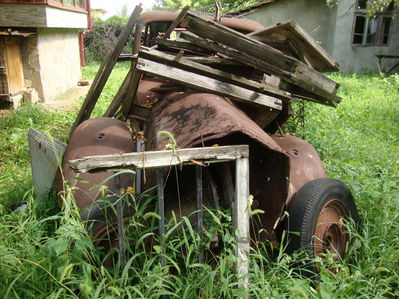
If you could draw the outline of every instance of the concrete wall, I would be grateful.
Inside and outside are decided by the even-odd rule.
[[[39,53],[40,79],[42,87],[42,91],[38,91],[40,97],[44,100],[48,100],[53,99],[63,93],[68,89],[76,86],[81,77],[78,31],[74,29],[62,29],[38,28],[37,47]]]
[[[355,72],[364,71],[378,71],[375,55],[399,55],[399,18],[397,17],[392,20],[388,45],[378,46],[374,46],[352,45],[352,30],[354,19],[354,8],[351,0],[343,0],[339,2],[337,13],[335,34],[333,42],[332,55],[338,62],[341,67],[341,71],[351,71]]]
[[[291,19],[295,21],[309,33],[310,33],[312,37],[330,53],[330,45],[329,38],[331,31],[331,19],[335,20],[335,8],[331,9],[327,6],[325,0],[280,0],[282,1],[277,1],[262,8],[244,15],[245,18],[254,20],[266,27],[276,24],[276,23]]]

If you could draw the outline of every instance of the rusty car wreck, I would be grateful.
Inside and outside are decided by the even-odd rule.
[[[123,174],[108,180],[110,173],[105,171],[80,173],[81,180],[75,180],[77,166],[71,162],[90,156],[113,155],[146,151],[160,151],[174,147],[179,149],[239,145],[249,145],[249,189],[252,196],[251,208],[264,210],[251,233],[251,240],[262,241],[272,238],[279,243],[282,230],[300,233],[288,234],[288,251],[304,248],[314,257],[329,252],[342,257],[347,247],[348,235],[343,219],[359,222],[356,207],[349,189],[339,180],[327,178],[321,160],[312,145],[300,138],[282,133],[282,128],[292,114],[291,103],[295,101],[308,100],[335,107],[340,100],[336,93],[339,85],[320,72],[336,71],[339,65],[295,23],[291,22],[265,29],[256,22],[242,19],[223,18],[214,20],[197,16],[184,9],[180,14],[168,12],[149,12],[139,15],[136,8],[129,23],[136,27],[133,54],[127,57],[132,61],[132,67],[103,118],[88,119],[98,98],[102,73],[109,67],[111,57],[102,65],[75,123],[63,158],[62,167],[64,178],[74,182],[76,204],[86,211],[101,197],[99,190],[92,187],[104,182],[111,192],[117,193],[121,188],[128,189],[135,179],[132,174]],[[202,183],[203,205],[216,208],[227,207],[234,199],[234,163],[209,164],[194,161],[203,169]],[[194,167],[175,168],[176,175],[171,175],[164,185],[166,216],[173,209],[179,216],[187,215],[196,210],[196,197],[194,185]],[[135,192],[139,193],[156,185],[155,172],[138,173],[143,179],[136,181]],[[94,239],[107,238],[108,226],[115,228],[115,222],[104,222],[93,231]],[[179,180],[180,190],[176,191],[176,180]],[[182,200],[179,207],[177,192]],[[120,50],[113,56],[119,58]],[[288,213],[289,221],[283,215]],[[90,181],[93,185],[83,182]]]

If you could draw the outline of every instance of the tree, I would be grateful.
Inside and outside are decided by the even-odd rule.
[[[399,8],[399,0],[368,0],[367,3],[367,11],[370,16],[371,16],[384,11],[387,7],[388,8],[391,3],[393,3],[394,7],[394,8],[397,12]]]
[[[209,14],[214,13],[215,9],[215,0],[156,0],[156,4],[154,7],[155,9],[170,10],[175,11],[180,9],[188,5],[194,10],[201,11]],[[370,16],[383,11],[389,6],[391,2],[394,2],[395,10],[398,11],[399,9],[399,0],[362,0],[367,3],[367,11]],[[224,0],[222,4],[223,6],[223,13],[227,13],[234,10],[250,6],[251,5],[259,2],[262,0]],[[339,0],[326,0],[327,4],[330,5],[337,4]],[[353,5],[357,5],[358,0],[353,0]]]
[[[215,4],[216,0],[157,0],[154,8],[156,9],[171,10],[175,11],[180,9],[188,5],[191,9],[199,11],[206,13],[214,13],[215,9]],[[249,6],[260,1],[258,0],[223,0],[222,3],[223,9],[223,13],[227,13],[230,11],[238,9]]]

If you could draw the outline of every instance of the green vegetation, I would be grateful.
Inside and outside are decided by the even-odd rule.
[[[35,202],[30,182],[30,171],[26,137],[29,126],[49,132],[64,142],[76,114],[45,110],[39,106],[25,106],[19,110],[0,117],[0,284],[0,293],[4,298],[55,297],[104,298],[122,297],[137,298],[159,298],[159,294],[169,294],[177,298],[233,298],[242,294],[233,270],[234,259],[234,238],[221,219],[229,219],[230,215],[215,211],[207,211],[207,224],[217,228],[227,246],[207,265],[198,264],[199,240],[187,218],[178,221],[174,217],[169,221],[166,242],[166,268],[160,267],[160,246],[145,247],[142,240],[157,243],[155,231],[156,215],[142,208],[130,219],[128,228],[129,254],[126,267],[121,271],[118,266],[107,268],[100,265],[104,258],[92,244],[73,205],[70,189],[63,197],[65,206],[62,212],[56,207],[54,196],[42,203]],[[361,213],[362,227],[359,233],[352,232],[353,241],[348,255],[337,268],[339,273],[333,274],[325,269],[334,262],[330,259],[322,261],[320,280],[317,285],[295,273],[290,265],[301,260],[300,255],[287,256],[281,250],[270,254],[269,244],[262,244],[251,252],[250,296],[254,298],[374,298],[393,298],[399,296],[399,165],[399,76],[332,74],[333,78],[342,84],[339,92],[343,99],[337,110],[312,103],[305,106],[305,125],[292,132],[305,138],[315,146],[322,158],[329,176],[343,180],[352,190]],[[100,115],[125,76],[128,64],[117,67],[103,93],[96,115]],[[7,208],[12,202],[28,201],[28,213],[11,213]],[[92,78],[98,65],[85,68],[85,76]],[[145,197],[145,206],[154,199]]]
[[[215,0],[202,0],[198,1],[194,0],[157,0],[154,8],[157,9],[176,11],[186,6],[190,6],[191,9],[195,11],[200,11],[206,13],[215,13]],[[227,13],[234,10],[250,6],[261,1],[255,0],[225,0],[223,1],[219,1],[222,5],[223,13]]]

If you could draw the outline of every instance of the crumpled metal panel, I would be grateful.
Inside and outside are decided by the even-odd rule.
[[[263,144],[269,149],[284,154],[279,145],[243,112],[236,107],[229,99],[214,94],[206,93],[175,92],[163,98],[162,100],[155,104],[152,110],[152,118],[149,122],[149,126],[147,135],[149,139],[153,135],[156,139],[154,148],[161,149],[169,142],[167,138],[163,136],[156,136],[156,132],[161,131],[168,131],[174,135],[178,145],[181,148],[193,147],[209,140],[218,138],[235,133],[242,133]]]
[[[74,130],[64,155],[62,166],[63,174],[65,179],[73,182],[75,187],[74,194],[78,207],[83,208],[88,206],[94,201],[101,197],[101,192],[97,186],[112,174],[108,172],[90,173],[79,174],[79,178],[91,183],[86,183],[81,180],[75,180],[76,175],[66,162],[88,156],[134,152],[134,145],[131,134],[126,123],[121,121],[110,118],[97,118],[87,120],[82,123]],[[129,174],[121,174],[120,179],[121,187],[125,188],[132,185],[133,180],[133,176]],[[108,187],[110,191],[108,194],[114,192],[118,194],[120,190],[115,190],[115,181],[113,178],[102,184]],[[60,185],[59,190],[64,189]]]

